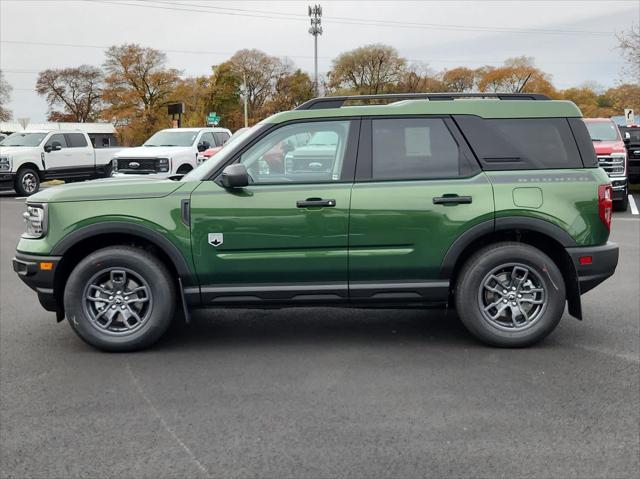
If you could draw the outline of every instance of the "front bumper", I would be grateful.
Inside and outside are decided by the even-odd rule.
[[[610,177],[612,185],[613,195],[613,201],[623,201],[628,193],[628,182],[627,177]]]
[[[584,247],[566,248],[569,254],[575,267],[581,295],[592,289],[614,274],[618,262],[619,250],[617,244],[608,241],[605,245],[588,247]],[[590,264],[581,264],[580,258],[583,258],[583,262],[588,262],[587,258],[591,258]]]
[[[2,189],[13,188],[14,184],[15,173],[0,173],[0,189]]]
[[[23,282],[37,293],[39,302],[46,311],[58,311],[58,307],[54,293],[54,279],[56,270],[60,261],[61,257],[57,256],[50,256],[32,255],[16,252],[13,262],[13,268]]]

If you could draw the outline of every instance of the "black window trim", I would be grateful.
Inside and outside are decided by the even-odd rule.
[[[268,124],[263,130],[258,130],[257,134],[246,143],[240,147],[231,158],[222,164],[207,177],[204,181],[212,180],[219,184],[221,172],[229,165],[236,163],[243,154],[268,135],[274,131],[288,125],[304,123],[338,121],[349,121],[350,123],[346,149],[342,167],[341,179],[333,181],[293,182],[283,182],[263,183],[249,184],[251,188],[258,187],[310,185],[331,185],[349,183],[354,183],[356,164],[356,157],[358,150],[358,145],[362,127],[362,118],[359,116],[341,116],[337,117],[307,118],[297,119],[275,124]]]
[[[360,135],[361,139],[358,151],[358,157],[355,183],[363,183],[404,182],[415,182],[457,180],[469,179],[478,175],[482,170],[476,156],[450,115],[432,115],[419,114],[415,115],[379,115],[363,117]],[[458,146],[459,152],[459,160],[466,162],[469,170],[469,174],[450,177],[426,178],[409,178],[373,179],[373,138],[372,121],[378,119],[442,119],[445,126]]]

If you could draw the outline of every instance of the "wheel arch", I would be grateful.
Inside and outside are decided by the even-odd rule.
[[[66,283],[75,266],[87,255],[99,249],[111,246],[128,245],[139,247],[150,252],[159,258],[167,266],[177,287],[197,284],[193,273],[190,269],[186,260],[178,248],[161,234],[147,227],[125,222],[110,221],[84,227],[77,230],[58,242],[50,254],[63,257],[56,269],[54,280],[54,294],[58,311],[58,319],[64,316],[63,296]]]
[[[578,246],[574,239],[558,226],[544,220],[529,218],[496,218],[496,221],[488,221],[472,227],[455,240],[449,249],[442,263],[439,277],[449,279],[453,289],[457,281],[459,272],[464,264],[471,255],[480,248],[495,243],[505,241],[513,241],[528,244],[544,252],[554,261],[562,273],[566,288],[567,300],[570,314],[577,318],[582,320],[580,293],[577,272],[569,254],[565,248]]]
[[[35,162],[31,161],[28,161],[23,163],[14,171],[16,171],[16,175],[22,170],[26,168],[29,168],[34,170],[38,175],[41,182],[44,178],[44,173],[41,169]]]

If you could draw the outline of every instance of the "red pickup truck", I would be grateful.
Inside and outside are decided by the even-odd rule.
[[[605,118],[585,118],[584,121],[590,134],[598,160],[600,168],[603,168],[610,178],[612,183],[614,209],[617,211],[626,211],[628,207],[628,182],[627,178],[628,160],[626,147],[619,129],[613,120]]]

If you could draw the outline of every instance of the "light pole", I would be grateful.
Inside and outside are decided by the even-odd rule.
[[[248,99],[247,100],[248,93],[246,79],[246,73],[243,73],[243,82],[242,93],[244,104],[244,125],[246,129],[248,126],[248,107],[247,103]]]
[[[314,87],[316,95],[318,95],[318,36],[323,34],[323,30],[321,24],[322,9],[321,5],[317,4],[313,6],[308,6],[308,14],[310,18],[311,26],[309,30],[309,33],[314,36]]]

